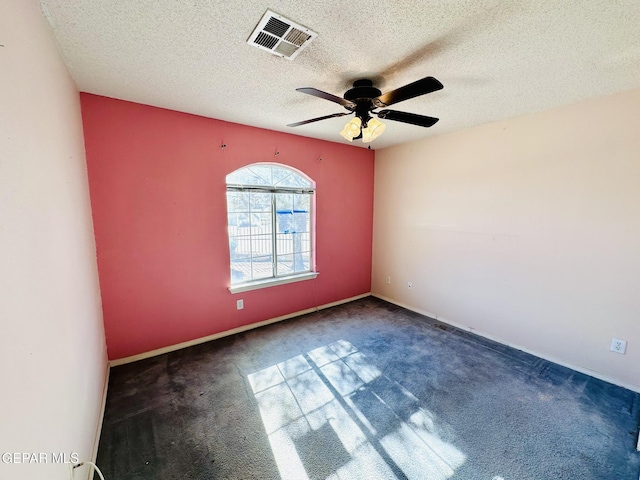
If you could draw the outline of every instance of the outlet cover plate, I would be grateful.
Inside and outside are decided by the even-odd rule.
[[[242,310],[244,308],[244,304],[243,299],[239,299],[238,301],[237,299],[237,310]]]
[[[615,338],[612,338],[612,341],[610,350],[617,353],[621,354],[625,354],[626,352],[627,341],[619,339]]]

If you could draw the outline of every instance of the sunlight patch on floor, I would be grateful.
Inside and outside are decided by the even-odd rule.
[[[320,347],[249,375],[248,379],[259,407],[263,423],[282,479],[307,479],[396,478],[403,475],[410,479],[447,480],[466,461],[465,455],[440,437],[432,414],[420,406],[417,398],[405,389],[382,374],[356,347],[346,340],[339,341]]]

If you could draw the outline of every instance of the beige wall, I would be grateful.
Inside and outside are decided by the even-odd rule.
[[[91,457],[99,420],[107,366],[88,187],[78,92],[63,63],[36,2],[24,0],[3,0],[0,5],[0,177],[0,453],[46,453],[50,463],[52,454],[76,452],[83,461]],[[69,480],[68,465],[38,464],[6,464],[0,460],[0,478]]]
[[[640,184],[640,89],[386,149],[376,152],[373,268],[372,293],[547,358],[640,391]],[[612,336],[628,340],[626,356],[609,351]],[[393,277],[391,285],[385,283],[386,275]],[[407,281],[413,282],[413,290],[407,290]]]

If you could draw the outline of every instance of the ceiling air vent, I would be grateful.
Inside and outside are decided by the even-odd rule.
[[[278,56],[293,60],[318,34],[307,28],[281,16],[267,9],[267,11],[248,40],[249,44]]]

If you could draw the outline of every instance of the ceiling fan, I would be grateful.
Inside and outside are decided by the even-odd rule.
[[[399,88],[383,94],[380,90],[374,87],[372,81],[368,79],[355,80],[353,87],[346,92],[342,98],[311,87],[298,88],[297,91],[328,100],[342,105],[347,111],[333,114],[289,124],[288,127],[295,127],[331,118],[338,117],[355,113],[355,117],[350,121],[340,133],[347,141],[362,138],[364,144],[370,142],[379,136],[386,128],[384,124],[370,115],[375,115],[379,118],[401,122],[424,127],[431,127],[440,119],[432,117],[393,110],[385,109],[374,111],[378,108],[383,108],[406,100],[442,89],[443,85],[436,78],[428,76]]]

